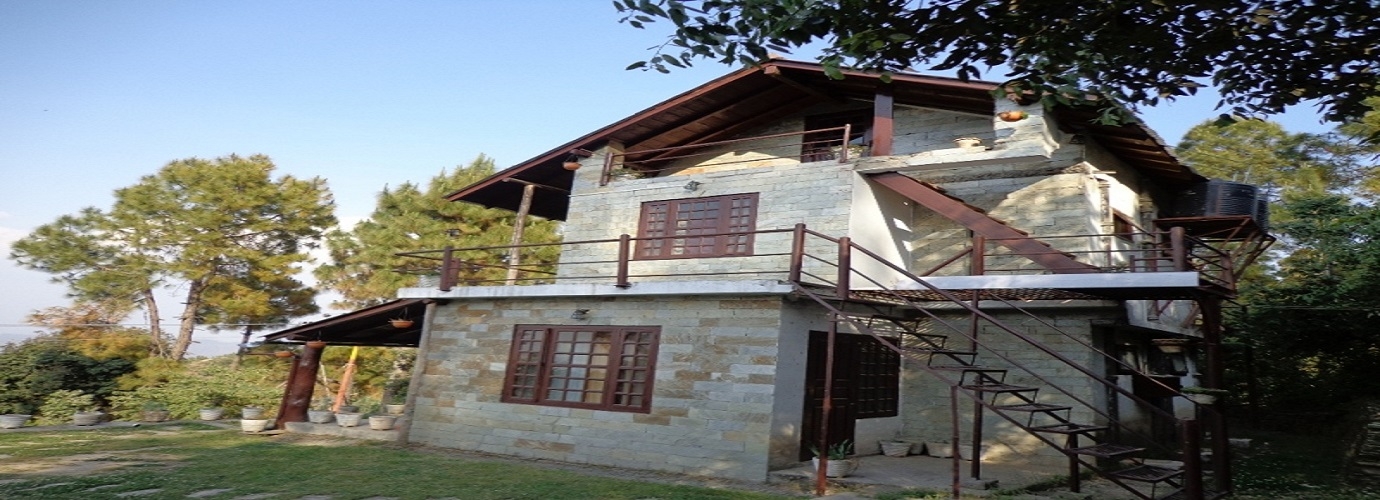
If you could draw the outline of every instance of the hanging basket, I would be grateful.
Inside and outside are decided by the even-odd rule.
[[[399,329],[404,329],[412,327],[414,325],[414,321],[409,319],[393,319],[389,321],[392,327]]]
[[[571,171],[575,171],[581,168],[582,164],[577,161],[565,161],[562,165],[565,170]]]

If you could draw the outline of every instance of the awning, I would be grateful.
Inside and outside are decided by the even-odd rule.
[[[317,340],[326,341],[328,345],[418,347],[427,304],[435,299],[400,299],[315,322],[290,328],[262,336],[265,343],[300,343]]]

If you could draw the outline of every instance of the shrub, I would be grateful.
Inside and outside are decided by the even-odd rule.
[[[70,420],[73,414],[79,412],[94,411],[98,409],[93,395],[76,390],[58,390],[51,393],[44,400],[35,419],[36,425],[54,425],[66,423]]]
[[[184,371],[166,374],[166,381],[160,384],[148,385],[128,391],[122,391],[111,397],[112,413],[120,418],[135,419],[140,415],[144,402],[157,401],[166,405],[171,417],[180,419],[195,418],[199,409],[215,403],[231,412],[237,412],[245,406],[260,406],[272,413],[281,399],[283,381],[286,377],[286,371],[283,366],[245,366],[236,370],[212,360],[189,363]]]

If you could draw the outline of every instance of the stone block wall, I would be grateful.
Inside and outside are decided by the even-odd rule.
[[[1107,405],[1104,387],[1082,373],[988,322],[982,322],[978,336],[984,347],[979,349],[978,365],[1010,369],[1005,380],[1009,384],[1042,388],[1036,399],[1040,402],[1073,406],[1072,421],[1082,423],[1099,423],[1103,420],[1091,410],[1025,372],[1015,368],[988,350],[999,352],[1073,394],[1104,409]],[[1121,313],[1118,307],[1107,308],[1042,310],[1039,317],[1053,328],[1027,316],[1015,313],[992,312],[998,319],[1097,373],[1106,371],[1105,361],[1078,342],[1098,345],[1093,337],[1093,323],[1113,320]],[[949,442],[952,431],[949,386],[924,370],[924,361],[907,360],[903,374],[903,439],[919,442]],[[1067,462],[1064,455],[991,412],[984,413],[983,443],[988,449],[985,459],[1009,463],[1035,462],[1056,464]],[[973,401],[959,395],[960,434],[967,444],[972,436]],[[948,345],[965,350],[969,342],[947,328],[930,323],[926,333],[949,335]],[[943,316],[951,324],[964,330],[968,327],[967,316]],[[998,402],[1016,402],[1009,396]]]
[[[780,297],[580,297],[545,299],[464,299],[439,307],[419,367],[422,372],[410,435],[410,442],[513,456],[734,478],[755,481],[765,479],[772,440],[782,302]],[[500,401],[514,326],[520,324],[656,325],[661,327],[651,408],[648,414],[505,403]],[[570,320],[572,309],[590,309],[587,321]]]

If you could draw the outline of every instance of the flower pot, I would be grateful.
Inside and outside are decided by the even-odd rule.
[[[11,429],[23,427],[31,417],[31,415],[25,414],[5,414],[0,416],[0,428],[5,429]]]
[[[858,459],[850,458],[848,459],[833,459],[829,460],[826,470],[826,477],[831,477],[836,478],[845,477],[851,474],[858,468]],[[815,456],[812,460],[813,471],[819,471],[819,458]]]
[[[223,408],[204,408],[199,410],[198,414],[200,420],[207,421],[213,421],[221,419],[224,412]]]
[[[327,344],[325,341],[316,340],[312,341],[308,341],[304,344],[307,348],[316,349],[323,349]]]
[[[334,418],[334,414],[328,410],[308,410],[307,414],[309,422],[317,424],[324,424],[331,423]]]
[[[891,440],[886,441],[880,441],[880,447],[883,454],[892,457],[904,457],[909,455],[913,443],[907,441]]]
[[[267,428],[269,421],[268,419],[241,419],[240,422],[242,427],[242,431],[246,433],[253,433],[262,432]]]
[[[950,443],[938,442],[925,442],[925,454],[932,457],[945,458],[951,457],[953,453],[953,448]]]
[[[1185,395],[1186,398],[1195,403],[1201,405],[1210,405],[1216,403],[1216,396],[1212,394],[1206,394],[1190,393]]]
[[[1028,114],[1024,111],[1018,110],[1011,110],[1007,111],[1003,111],[997,115],[1001,120],[1008,122],[1015,122],[1027,118]]]
[[[578,170],[582,166],[580,162],[574,161],[567,161],[562,163],[563,169],[570,171],[574,171]]]
[[[392,327],[399,329],[404,329],[412,327],[414,324],[414,320],[402,319],[394,319],[389,321]]]
[[[387,414],[392,415],[400,415],[404,414],[406,406],[403,404],[385,404],[384,407]]]
[[[360,413],[352,413],[340,412],[335,414],[336,423],[341,427],[355,427],[359,425],[361,417]]]
[[[74,425],[81,426],[91,426],[100,423],[104,414],[100,412],[78,412],[73,415],[72,422]]]
[[[167,410],[146,410],[141,412],[141,420],[145,422],[161,422],[166,421],[169,417],[171,413]]]
[[[961,148],[977,148],[982,146],[982,142],[980,138],[966,137],[964,138],[959,138],[954,140],[954,143]]]
[[[338,409],[338,413],[359,413],[359,407],[355,405],[341,405]]]
[[[393,428],[397,417],[393,415],[374,415],[369,417],[368,422],[371,430],[389,430]]]
[[[261,419],[264,414],[264,408],[252,406],[242,408],[242,419]]]

